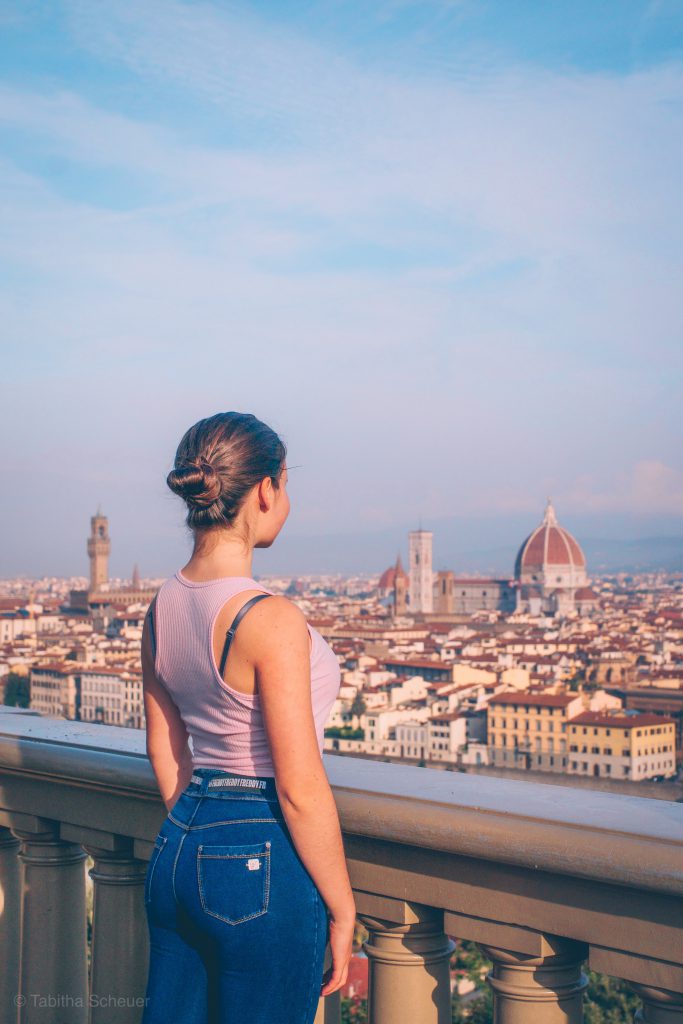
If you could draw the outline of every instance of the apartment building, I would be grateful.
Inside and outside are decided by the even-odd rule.
[[[487,742],[489,747],[489,761],[494,766],[562,772],[567,768],[567,725],[569,720],[583,711],[585,698],[575,693],[554,694],[540,693],[503,692],[492,696],[488,702]]]
[[[566,771],[570,774],[599,776],[640,781],[657,777],[675,777],[675,720],[668,716],[619,710],[621,711],[585,711],[572,719],[568,726],[569,756]]]
[[[35,666],[29,672],[29,708],[45,715],[58,718],[76,718],[78,709],[78,695],[73,663],[65,662],[49,662],[43,665]]]

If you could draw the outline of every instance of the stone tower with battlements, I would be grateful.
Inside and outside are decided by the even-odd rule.
[[[98,508],[97,514],[91,518],[91,531],[87,544],[87,549],[90,562],[90,592],[100,591],[108,582],[108,563],[111,547],[111,543],[108,531],[108,518],[101,513],[101,509]]]

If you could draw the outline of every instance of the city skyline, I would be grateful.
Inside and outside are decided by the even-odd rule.
[[[509,545],[479,549],[468,544],[467,535],[459,534],[452,520],[440,520],[435,531],[424,529],[421,523],[403,534],[385,532],[353,537],[347,559],[335,560],[328,536],[281,537],[287,526],[269,549],[254,549],[254,576],[380,576],[389,566],[394,564],[391,545],[395,542],[394,553],[410,567],[413,562],[413,539],[424,533],[429,536],[430,561],[435,580],[439,571],[448,570],[458,576],[471,576],[512,578],[516,570],[514,562],[521,538],[538,529],[545,520],[552,501],[548,498],[544,514],[534,522],[526,521],[513,539],[511,528],[518,520],[508,522]],[[597,575],[619,572],[683,572],[683,539],[679,537],[641,538],[631,542],[614,536],[610,538],[587,538],[580,541]],[[117,552],[116,537],[113,546],[109,528],[109,518],[99,504],[95,515],[90,517],[90,537],[81,545],[90,569],[55,572],[43,571],[0,574],[0,580],[55,577],[64,579],[90,576],[90,589],[93,589],[93,571],[99,579],[103,570],[109,579],[122,581],[146,579],[160,579],[172,574],[179,565],[168,562],[155,571],[140,572],[139,560],[134,556],[131,573],[124,560],[131,552]],[[92,557],[95,530],[102,531],[107,569],[96,569]],[[189,537],[185,535],[185,549],[179,548],[178,554],[189,558]],[[113,553],[113,569],[109,571],[110,553]],[[436,550],[435,562],[431,563],[431,551]],[[502,542],[505,538],[498,535],[495,540]]]
[[[0,575],[77,572],[83,565],[83,526],[101,501],[116,538],[111,570],[122,577],[136,561],[148,576],[171,571],[188,557],[182,505],[164,486],[176,446],[188,425],[219,410],[252,411],[281,433],[288,445],[292,515],[274,548],[254,555],[258,572],[381,569],[395,557],[397,540],[421,523],[435,533],[435,564],[504,571],[520,532],[533,526],[549,493],[572,533],[609,544],[683,535],[682,311],[683,206],[677,171],[683,156],[678,109],[683,98],[682,18],[673,2],[579,3],[567,11],[467,2],[389,2],[373,5],[240,5],[63,1],[54,5],[4,5],[0,88],[1,180],[8,197],[1,236],[4,377],[1,527],[5,538]]]

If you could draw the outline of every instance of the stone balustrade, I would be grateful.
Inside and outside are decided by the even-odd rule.
[[[683,804],[329,755],[324,760],[338,806],[359,919],[368,931],[369,1024],[451,1024],[449,962],[456,937],[476,942],[493,965],[487,980],[493,991],[496,1024],[578,1024],[583,1018],[584,966],[626,980],[642,1002],[635,1018],[643,1024],[683,1024]],[[142,888],[147,860],[166,813],[146,753],[143,732],[51,719],[11,708],[0,710],[0,1024],[138,1024],[142,1012],[148,952]],[[315,1024],[340,1024],[339,993],[321,1001]],[[86,898],[92,893],[92,936],[88,956]]]

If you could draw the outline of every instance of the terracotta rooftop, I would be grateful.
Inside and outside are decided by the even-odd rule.
[[[585,724],[617,727],[622,728],[634,728],[644,726],[667,724],[675,724],[675,720],[671,717],[649,713],[638,713],[633,715],[611,714],[605,712],[587,711],[573,717],[569,720],[570,724]]]
[[[533,706],[564,707],[573,702],[578,697],[577,693],[565,694],[529,694],[512,691],[496,694],[490,698],[489,705],[494,704],[508,705],[515,704]]]

